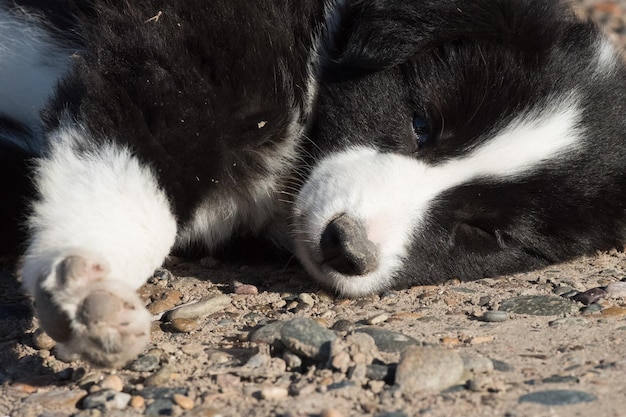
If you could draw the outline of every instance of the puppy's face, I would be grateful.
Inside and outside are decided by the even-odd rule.
[[[345,295],[357,296],[402,285],[436,282],[451,278],[474,279],[536,267],[552,261],[551,249],[542,243],[553,212],[541,212],[545,196],[558,202],[558,192],[570,193],[566,185],[558,191],[551,185],[576,165],[585,144],[584,110],[586,79],[605,77],[619,69],[619,59],[591,26],[580,24],[557,9],[565,6],[536,1],[503,2],[486,1],[402,2],[361,2],[346,12],[348,23],[334,39],[320,73],[319,91],[310,133],[317,162],[295,201],[294,222],[297,255],[315,279]]]

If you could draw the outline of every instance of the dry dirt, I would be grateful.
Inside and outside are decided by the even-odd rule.
[[[552,295],[564,286],[584,291],[618,282],[626,277],[626,255],[615,251],[516,276],[462,283],[453,281],[437,287],[418,287],[355,300],[335,299],[312,282],[293,261],[254,265],[173,259],[168,268],[174,274],[152,279],[141,291],[146,300],[158,312],[155,302],[181,304],[219,293],[231,294],[232,302],[222,311],[174,326],[165,320],[155,320],[150,354],[160,359],[156,369],[149,371],[95,369],[82,362],[65,362],[57,357],[57,351],[35,337],[36,321],[32,317],[30,302],[20,291],[18,279],[5,267],[0,277],[0,416],[125,415],[261,416],[451,416],[551,417],[558,416],[626,416],[626,300],[620,296],[600,298],[592,312],[573,300],[571,313],[548,316],[512,313],[505,322],[484,322],[478,319],[487,311],[499,309],[502,301],[524,295]],[[286,321],[297,317],[309,317],[328,328],[339,322],[347,327],[374,326],[411,336],[418,341],[454,351],[465,356],[485,357],[496,368],[467,376],[451,388],[441,391],[409,393],[395,387],[393,378],[362,378],[323,362],[309,361],[299,367],[279,348],[249,341],[252,329],[275,320]],[[592,401],[566,405],[548,405],[519,401],[524,394],[556,390],[575,391],[591,395]],[[85,409],[84,396],[107,386],[130,395],[131,401],[115,408]],[[601,21],[606,22],[619,42],[624,29],[622,11],[615,2],[584,1]],[[183,392],[156,414],[151,406],[155,400],[143,388],[152,385],[163,389],[156,397],[171,398],[175,388]],[[400,359],[399,352],[383,354],[379,362],[392,369]],[[347,332],[335,332],[342,338]]]

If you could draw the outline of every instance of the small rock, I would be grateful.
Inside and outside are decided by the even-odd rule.
[[[470,380],[468,384],[469,389],[474,392],[484,392],[490,390],[494,387],[494,382],[491,376],[484,375],[480,375]]]
[[[150,387],[157,387],[165,385],[169,380],[171,376],[172,372],[169,367],[164,367],[160,369],[160,370],[146,378],[144,381],[144,385]]]
[[[268,365],[272,359],[269,355],[260,352],[250,357],[244,366],[248,368],[253,368],[251,369],[263,367]]]
[[[145,402],[144,398],[138,395],[135,395],[131,397],[129,404],[132,408],[137,409],[143,408],[145,406]]]
[[[147,406],[145,410],[144,415],[150,417],[171,416],[175,415],[174,412],[174,404],[172,400],[168,399],[156,399],[155,401]]]
[[[218,295],[204,298],[197,302],[186,304],[168,312],[166,317],[171,321],[175,319],[193,319],[202,318],[217,312],[221,311],[227,306],[231,305],[231,298],[226,295],[220,294]]]
[[[149,354],[141,356],[137,359],[131,364],[130,369],[137,372],[147,372],[155,370],[159,364],[159,360],[156,356]]]
[[[119,376],[115,375],[108,375],[100,382],[99,386],[104,389],[111,389],[115,391],[120,392],[123,390],[124,384],[122,380]]]
[[[131,397],[129,394],[121,392],[117,392],[111,389],[102,389],[85,397],[82,402],[82,406],[87,409],[101,409],[99,410],[124,409],[130,401]]]
[[[349,332],[353,331],[356,327],[355,323],[349,320],[341,319],[337,321],[336,321],[331,328],[332,330],[340,332]]]
[[[157,295],[155,299],[147,306],[149,312],[154,315],[165,312],[175,307],[182,298],[182,293],[179,291],[167,289],[163,289],[161,293]]]
[[[172,399],[175,394],[186,395],[188,394],[188,388],[180,387],[175,388],[167,387],[145,387],[137,393],[145,399],[151,400],[152,399]]]
[[[477,305],[482,307],[486,306],[490,304],[492,299],[491,296],[481,296],[478,301]]]
[[[173,402],[185,410],[190,410],[194,408],[194,401],[190,398],[184,395],[178,394],[174,394],[172,397]]]
[[[553,315],[558,316],[572,313],[576,309],[576,305],[569,300],[559,297],[543,295],[522,296],[503,301],[500,306],[500,310],[518,314],[522,314],[540,316],[549,316]]]
[[[601,304],[597,303],[593,303],[582,309],[581,313],[586,316],[592,315],[600,313],[604,307]]]
[[[301,367],[302,365],[302,359],[297,355],[287,350],[283,353],[282,357],[285,362],[287,368],[291,370],[295,370]]]
[[[626,298],[626,282],[624,281],[619,281],[621,282],[616,282],[609,284],[606,288],[606,296],[610,298]]]
[[[408,347],[417,345],[421,345],[418,341],[411,337],[403,334],[378,327],[362,327],[357,329],[356,328],[356,333],[365,333],[372,337],[378,349],[382,352],[392,353],[397,352],[401,352]]]
[[[307,293],[300,293],[297,300],[304,304],[312,307],[315,303],[315,301],[311,295]]]
[[[296,318],[285,323],[281,330],[281,339],[285,346],[294,352],[312,359],[319,360],[325,360],[329,357],[331,342],[337,337],[334,332],[323,327],[314,320],[306,318]]]
[[[572,300],[580,302],[585,305],[588,305],[594,303],[607,295],[607,291],[602,288],[593,288],[578,294],[573,297],[572,296]]]
[[[33,344],[35,348],[42,350],[51,350],[56,345],[56,341],[50,337],[46,332],[39,328],[34,331],[33,336]]]
[[[265,343],[277,349],[281,349],[285,347],[281,339],[281,330],[285,323],[284,321],[276,321],[260,327],[252,331],[249,337],[249,341],[256,343]]]
[[[395,381],[405,393],[411,393],[426,390],[441,390],[449,387],[459,382],[463,374],[464,366],[463,361],[459,355],[452,350],[443,348],[416,346],[406,348],[396,370]]]
[[[393,383],[395,376],[396,366],[377,364],[371,364],[367,365],[366,374],[365,376],[370,380],[379,381],[383,381]]]
[[[179,332],[184,333],[189,333],[197,329],[198,321],[193,319],[180,318],[171,319],[171,324],[173,329]]]
[[[374,316],[366,320],[367,324],[371,325],[375,325],[383,323],[388,320],[389,316],[387,314],[383,313]]]
[[[466,354],[461,356],[463,361],[464,369],[468,372],[474,375],[481,374],[488,374],[492,373],[494,369],[494,365],[492,360],[488,358],[475,354]]]
[[[505,311],[496,310],[494,311],[486,311],[483,315],[479,317],[480,320],[486,322],[493,322],[491,323],[503,322],[509,319],[509,313]]]
[[[268,400],[278,400],[283,399],[288,397],[288,391],[286,388],[273,386],[271,387],[265,387],[261,389],[260,394],[261,398]]]
[[[546,406],[572,405],[574,404],[592,402],[598,400],[595,396],[586,392],[570,390],[548,390],[544,391],[540,391],[527,394],[520,397],[519,402],[523,403],[527,402],[539,404]]]
[[[202,344],[198,343],[191,343],[184,345],[181,347],[181,351],[186,354],[195,357],[199,356],[200,354],[204,352],[204,347]]]
[[[626,310],[625,308],[617,307],[610,307],[601,311],[601,315],[603,316],[610,317],[620,317],[626,315]]]

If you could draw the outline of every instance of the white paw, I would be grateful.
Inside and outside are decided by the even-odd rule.
[[[107,279],[108,269],[105,263],[90,255],[81,254],[68,256],[55,265],[49,275],[40,278],[34,292],[37,312],[41,327],[54,339],[59,343],[64,351],[76,354],[95,365],[106,367],[120,367],[138,355],[145,347],[150,339],[151,316],[132,287],[118,280]]]

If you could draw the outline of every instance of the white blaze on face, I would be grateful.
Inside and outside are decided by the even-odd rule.
[[[323,159],[315,168],[296,199],[294,212],[297,256],[312,275],[321,282],[348,296],[358,296],[383,290],[392,284],[393,275],[400,270],[413,237],[418,235],[434,199],[447,190],[480,178],[490,178],[504,182],[530,175],[540,166],[577,150],[582,139],[582,132],[578,126],[580,111],[574,94],[553,99],[529,112],[524,113],[464,155],[435,165],[430,165],[407,156],[380,152],[363,146],[351,148]],[[368,238],[379,248],[379,267],[369,274],[352,277],[343,275],[324,265],[319,247],[320,237],[328,222],[343,213],[361,221],[366,225]]]

